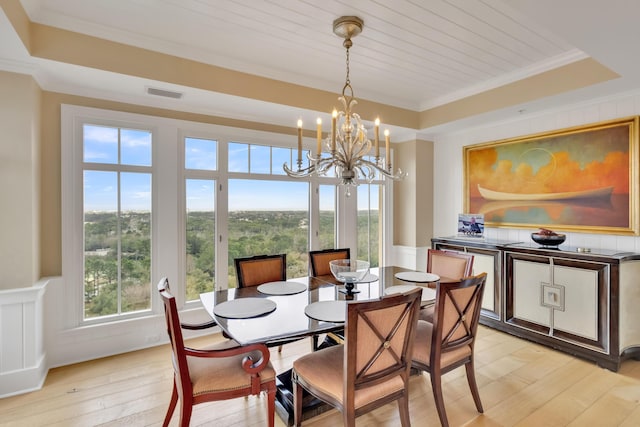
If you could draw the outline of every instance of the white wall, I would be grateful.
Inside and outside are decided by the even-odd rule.
[[[435,143],[434,182],[434,237],[456,235],[457,215],[463,212],[463,161],[462,150],[464,146],[565,128],[632,116],[640,114],[640,92],[595,100],[589,103],[565,107],[550,111],[529,115],[525,112],[518,120],[487,124],[481,127],[462,129],[458,131],[436,135],[433,139]],[[640,252],[640,237],[577,233],[567,233],[566,244],[570,246],[612,250]],[[529,242],[531,229],[486,228],[487,238],[513,240]]]

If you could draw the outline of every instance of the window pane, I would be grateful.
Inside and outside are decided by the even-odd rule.
[[[308,262],[309,184],[305,182],[290,182],[247,180],[229,180],[229,216],[228,220],[229,234],[229,285],[233,288],[237,283],[235,275],[234,258],[266,254],[287,253],[287,278],[299,277],[308,275]]]
[[[381,230],[379,226],[380,216],[380,194],[382,187],[376,184],[361,184],[357,187],[358,221],[358,259],[362,259],[369,260],[371,267],[378,267],[380,254]]]
[[[214,291],[215,281],[215,180],[205,180],[187,179],[186,184],[186,253],[186,297],[187,301],[198,300],[200,293]]]
[[[228,170],[231,172],[242,172],[249,173],[248,152],[248,144],[230,142],[228,145]]]
[[[255,145],[251,145],[250,172],[255,173],[270,174],[271,170],[270,169],[271,162],[270,155],[270,147],[266,146]]]
[[[83,156],[84,162],[95,163],[103,163],[114,164],[118,163],[118,129],[116,128],[92,125],[83,125]]]
[[[152,159],[151,150],[152,133],[147,130],[136,130],[83,124],[83,142],[84,158],[90,162],[120,164],[117,171],[83,171],[84,253],[84,318],[86,319],[151,309],[151,173],[128,172],[129,165],[150,168]]]
[[[151,258],[151,175],[146,173],[121,173],[121,307],[121,313],[143,310],[151,308],[151,278],[150,274]]]
[[[320,185],[319,188],[320,207],[319,218],[320,222],[319,227],[319,237],[320,249],[330,249],[335,248],[336,236],[336,223],[335,219],[336,215],[336,189],[335,185]]]
[[[284,175],[283,164],[287,163],[288,167],[291,167],[291,157],[292,149],[287,148],[272,147],[272,174],[277,175]]]
[[[121,129],[121,164],[143,166],[151,166],[151,146],[152,134],[148,131],[125,129]]]
[[[117,196],[117,172],[84,171],[84,178],[84,317],[89,318],[106,315],[116,314],[118,310],[118,252],[119,248]]]
[[[211,140],[192,138],[185,138],[185,169],[208,170],[217,170],[217,141]]]

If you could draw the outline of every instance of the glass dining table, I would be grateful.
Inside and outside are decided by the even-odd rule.
[[[344,314],[346,301],[376,299],[393,292],[405,292],[416,286],[423,286],[422,306],[433,304],[435,297],[435,290],[425,285],[439,278],[435,276],[396,266],[387,267],[371,268],[369,274],[355,286],[353,295],[346,295],[343,284],[331,275],[289,279],[284,283],[274,283],[269,285],[282,285],[279,291],[274,287],[258,287],[234,288],[200,294],[200,299],[205,309],[226,334],[242,345],[257,343],[265,343],[271,346],[309,336],[318,335],[343,329],[344,315],[340,318],[340,309]],[[420,279],[420,274],[424,276],[424,282],[417,283]]]
[[[374,299],[396,292],[406,292],[417,286],[422,286],[422,307],[435,303],[436,290],[427,286],[441,279],[435,275],[395,266],[370,268],[369,274],[360,282],[355,285],[353,295],[347,295],[343,284],[332,275],[289,279],[285,282],[275,282],[255,287],[227,289],[200,294],[200,299],[205,309],[227,335],[242,345],[261,343],[273,346],[306,337],[344,330],[346,302]],[[291,374],[289,370],[277,375],[276,411],[282,420],[289,426],[293,424],[293,400]],[[305,391],[303,395],[303,421],[332,408]],[[323,312],[324,307],[330,309]]]

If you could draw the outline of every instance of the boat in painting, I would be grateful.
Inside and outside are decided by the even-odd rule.
[[[580,191],[551,193],[514,193],[494,191],[482,187],[478,184],[478,189],[482,197],[487,200],[506,201],[537,201],[560,200],[568,200],[602,198],[610,198],[613,191],[613,186]]]

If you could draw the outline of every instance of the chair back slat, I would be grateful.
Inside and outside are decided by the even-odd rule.
[[[322,276],[331,274],[329,263],[330,261],[340,259],[350,259],[350,248],[345,248],[341,249],[328,249],[309,252],[309,258],[310,276]]]
[[[434,320],[434,332],[432,338],[433,357],[439,357],[438,354],[449,352],[466,345],[473,346],[479,321],[482,297],[486,280],[486,272],[477,276],[464,278],[460,282],[450,283],[438,283],[436,289],[436,304]]]
[[[470,254],[452,251],[448,251],[429,249],[427,257],[427,272],[439,275],[439,276],[454,279],[460,279],[464,277],[468,277],[472,275],[474,256]]]
[[[394,376],[408,376],[411,363],[411,358],[421,294],[421,290],[415,290],[410,293],[387,297],[376,301],[366,301],[347,304],[347,315],[345,343],[344,351],[347,367],[345,384],[354,384],[356,389],[383,382]]]
[[[237,258],[234,260],[236,269],[237,283],[239,288],[261,285],[268,282],[281,281],[286,281],[286,254],[279,254],[277,255],[261,255],[243,258]]]

